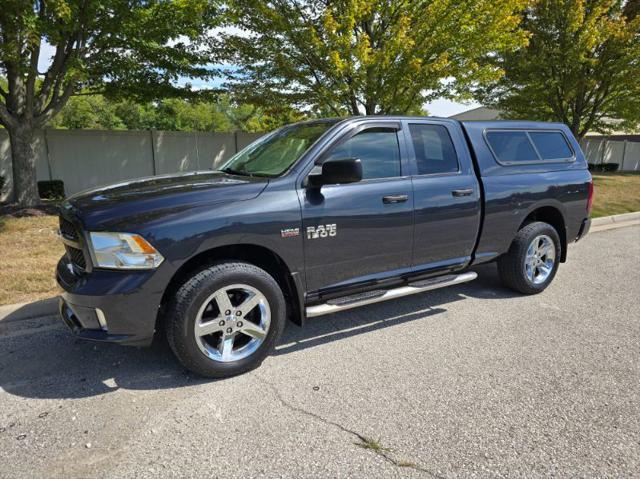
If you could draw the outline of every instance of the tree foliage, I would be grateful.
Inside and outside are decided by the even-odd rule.
[[[233,32],[224,36],[222,46],[231,63],[240,67],[229,72],[234,90],[250,101],[313,108],[322,114],[385,114],[420,112],[425,101],[442,96],[467,95],[472,85],[498,79],[501,74],[500,68],[484,60],[497,52],[512,50],[526,42],[526,34],[517,27],[521,17],[516,13],[526,5],[526,0],[339,0],[328,2],[324,0],[232,0],[229,10]]]
[[[267,110],[263,108],[247,104],[235,104],[227,94],[220,94],[216,100],[193,100],[172,98],[150,102],[134,102],[129,99],[113,100],[100,95],[85,95],[72,97],[61,111],[47,126],[54,128],[77,129],[107,129],[191,131],[228,132],[237,130],[255,132],[265,132],[304,118],[301,113],[285,108]]]
[[[504,111],[507,117],[565,122],[580,139],[590,130],[606,131],[613,128],[635,128],[640,120],[640,19],[637,15],[640,2],[633,0],[625,2],[618,0],[537,0],[523,15],[522,27],[531,33],[528,46],[502,56],[493,63],[507,73],[489,88],[476,92],[479,99]]]
[[[0,92],[4,101],[0,108],[0,120],[5,125],[18,121],[29,121],[42,125],[56,114],[68,98],[81,90],[93,89],[117,95],[132,94],[147,98],[172,96],[192,93],[174,84],[179,77],[203,78],[211,77],[212,72],[199,48],[209,27],[214,23],[214,10],[209,0],[62,0],[47,1],[8,0],[3,3],[3,14],[0,21],[0,71],[7,79],[8,89]],[[38,72],[42,42],[50,44],[55,50],[46,72]]]
[[[0,88],[0,123],[9,131],[14,165],[14,189],[19,203],[26,205],[38,202],[33,147],[34,131],[53,119],[71,96],[80,91],[101,91],[111,95],[129,95],[145,98],[201,94],[176,85],[180,77],[205,78],[213,74],[207,63],[211,60],[201,47],[217,19],[214,0],[3,0],[0,18],[0,75],[7,79],[6,88]],[[40,56],[44,46],[51,46],[54,51],[45,72],[39,71]]]

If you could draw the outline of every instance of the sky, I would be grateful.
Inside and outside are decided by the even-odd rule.
[[[445,99],[439,99],[424,105],[430,116],[448,117],[458,113],[478,107],[480,104],[473,102],[459,103]],[[41,51],[38,68],[40,72],[46,71],[50,64],[51,58],[55,52],[55,48],[44,41],[41,47]],[[190,83],[196,88],[218,87],[219,83],[214,80],[210,82],[204,82],[200,80],[181,79],[179,83]]]

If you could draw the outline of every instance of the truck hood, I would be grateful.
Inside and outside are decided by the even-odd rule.
[[[139,224],[148,222],[167,214],[175,214],[196,207],[206,206],[216,203],[247,200],[258,196],[268,184],[268,179],[264,178],[237,176],[215,171],[199,171],[187,173],[166,175],[137,179],[80,192],[68,198],[63,205],[63,209],[77,216],[82,222],[86,229],[103,229],[113,226],[119,227],[125,224]]]

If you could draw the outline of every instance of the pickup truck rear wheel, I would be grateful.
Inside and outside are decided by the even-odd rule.
[[[227,262],[217,264],[194,275],[181,286],[170,303],[167,313],[167,339],[176,356],[187,369],[205,377],[220,378],[243,373],[259,366],[274,347],[283,330],[285,321],[285,300],[279,285],[267,272],[251,264],[239,262]]]
[[[561,254],[561,243],[557,231],[549,224],[542,222],[533,222],[519,230],[510,247],[509,251],[500,257],[498,261],[498,270],[502,281],[505,286],[524,294],[536,294],[541,292],[551,283],[557,271]]]

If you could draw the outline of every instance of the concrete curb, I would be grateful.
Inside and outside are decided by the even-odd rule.
[[[633,221],[640,220],[640,211],[638,212],[634,212],[622,214],[596,218],[592,219],[592,226],[596,226],[607,225],[617,223],[621,223]]]
[[[17,304],[0,306],[0,322],[6,322],[31,319],[58,314],[58,300],[56,297],[30,303],[21,303]],[[592,220],[591,232],[604,231],[636,224],[640,224],[640,212],[635,212],[604,217],[596,218]]]

